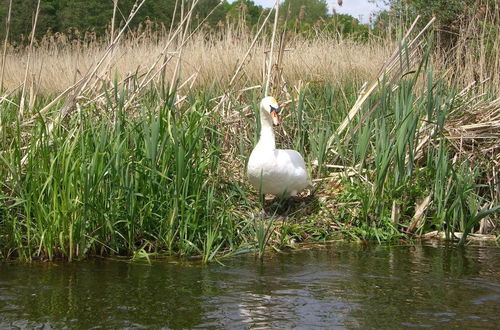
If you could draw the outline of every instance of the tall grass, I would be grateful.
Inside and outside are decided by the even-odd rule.
[[[460,93],[447,85],[436,74],[429,63],[430,56],[429,49],[422,58],[417,70],[406,73],[394,84],[388,84],[382,79],[380,87],[351,122],[348,136],[335,145],[343,155],[352,155],[352,159],[344,158],[344,164],[357,169],[358,176],[351,180],[352,187],[347,190],[346,196],[350,201],[355,195],[360,204],[359,211],[353,220],[360,228],[367,227],[373,229],[361,232],[368,238],[382,240],[376,228],[386,228],[385,233],[413,232],[417,229],[421,233],[434,229],[444,229],[448,238],[453,238],[453,231],[465,232],[464,238],[479,220],[498,211],[498,197],[486,198],[480,192],[479,178],[484,176],[486,169],[472,163],[470,157],[461,157],[449,143],[446,123],[463,101],[457,97]],[[422,212],[427,212],[427,219],[422,219]],[[499,141],[496,136],[489,137]]]
[[[312,40],[298,36],[288,40],[283,60],[283,69],[286,80],[293,85],[309,81],[322,81],[326,83],[341,83],[346,81],[371,79],[378,68],[387,56],[391,46],[373,41],[363,44],[326,34]],[[255,45],[251,47],[253,34],[233,31],[222,31],[216,34],[210,34],[206,31],[200,31],[193,36],[182,49],[182,58],[180,64],[180,80],[183,81],[195,74],[194,86],[206,87],[215,84],[219,89],[227,88],[242,55],[250,48],[252,53],[245,63],[244,76],[238,78],[235,83],[242,88],[262,83],[263,65],[269,46],[269,40],[263,37],[258,39]],[[31,65],[35,74],[32,78],[38,92],[44,94],[61,92],[74,83],[105,53],[107,45],[98,41],[72,40],[65,35],[48,35],[40,41],[31,58]],[[146,30],[137,36],[129,35],[116,46],[108,71],[103,73],[102,80],[113,81],[115,74],[122,79],[135,72],[143,72],[154,64],[157,54],[161,53],[171,36],[167,34]],[[27,53],[23,49],[7,48],[4,86],[8,89],[14,89],[23,83]],[[175,62],[170,62],[165,69],[165,77],[171,77],[175,70]],[[173,43],[165,52],[178,56],[177,44]],[[162,64],[157,62],[156,68]]]
[[[165,102],[160,102],[154,90],[143,99],[144,105],[135,118],[130,118],[120,107],[108,108],[104,120],[97,120],[90,112],[81,112],[64,126],[57,127],[49,136],[46,122],[39,120],[29,131],[29,137],[24,138],[14,124],[7,142],[14,151],[1,157],[2,177],[11,177],[3,186],[12,189],[3,199],[2,227],[10,233],[2,245],[6,256],[15,255],[27,260],[33,256],[52,259],[58,256],[65,256],[70,260],[91,254],[131,254],[140,246],[149,252],[165,251],[195,254],[201,251],[208,257],[221,247],[235,249],[244,239],[245,233],[237,233],[245,226],[228,205],[239,205],[241,197],[238,190],[220,178],[221,134],[214,129],[217,118],[205,116],[206,104],[199,98],[190,107],[178,108],[173,105],[174,95],[168,95]],[[21,163],[20,144],[28,145],[26,166]],[[15,119],[15,107],[8,107],[10,117]]]

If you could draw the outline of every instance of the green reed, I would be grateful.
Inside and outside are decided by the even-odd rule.
[[[27,259],[38,257],[51,259],[62,256],[70,260],[92,254],[131,254],[140,249],[149,252],[167,251],[172,253],[191,254],[202,250],[208,261],[222,247],[237,246],[243,240],[235,232],[242,224],[229,210],[228,205],[236,204],[237,195],[231,192],[232,187],[218,181],[221,139],[220,134],[212,128],[216,119],[205,116],[206,104],[201,100],[181,109],[173,106],[173,96],[162,102],[152,93],[144,102],[144,106],[133,116],[122,111],[123,102],[112,102],[117,106],[103,113],[101,121],[92,114],[92,109],[82,112],[48,134],[46,122],[39,120],[28,132],[30,136],[24,137],[18,132],[10,137],[10,147],[1,159],[2,176],[7,178],[3,188],[10,191],[2,196],[2,230],[7,232],[8,242],[1,244],[5,253]],[[25,153],[20,152],[22,143],[29,147]],[[27,154],[27,159],[22,163],[22,154]]]
[[[459,156],[447,141],[445,124],[454,109],[460,105],[456,97],[457,93],[437,77],[428,63],[428,53],[416,71],[408,73],[400,78],[394,86],[381,81],[379,91],[369,99],[358,116],[351,124],[349,134],[343,139],[337,138],[336,147],[340,155],[348,155],[340,158],[343,163],[357,169],[358,173],[351,182],[346,182],[348,188],[343,198],[359,201],[359,213],[352,221],[360,228],[371,228],[360,236],[379,239],[381,227],[384,234],[392,233],[397,237],[408,228],[419,204],[428,194],[432,199],[423,221],[418,223],[420,234],[430,229],[445,230],[449,238],[453,231],[465,232],[465,236],[482,217],[496,213],[498,209],[479,194],[481,169]]]
[[[322,240],[332,238],[337,234],[382,242],[402,235],[410,225],[419,202],[430,195],[432,200],[417,231],[444,230],[451,239],[453,231],[471,232],[482,217],[494,215],[498,209],[481,190],[482,169],[456,155],[446,138],[445,123],[457,105],[456,92],[439,79],[425,60],[418,70],[405,75],[393,86],[382,84],[352,121],[346,134],[338,136],[334,133],[356,99],[358,86],[354,83],[341,86],[313,84],[302,90],[283,111],[285,134],[278,129],[277,144],[279,148],[294,148],[303,154],[313,179],[320,179],[344,172],[328,165],[340,165],[356,173],[342,181],[340,191],[324,200],[323,183],[318,181],[316,189],[319,196],[303,207],[310,210],[289,215],[280,229],[274,228],[274,222],[255,218],[264,204],[245,179],[244,161],[258,138],[258,118],[243,116],[237,125],[245,129],[232,130],[218,111],[212,111],[214,91],[192,90],[182,106],[175,105],[176,95],[167,93],[168,87],[154,86],[142,96],[140,106],[132,110],[124,108],[130,96],[122,88],[107,92],[105,108],[89,105],[50,131],[50,121],[41,116],[27,125],[19,120],[15,104],[1,103],[0,175],[3,179],[0,195],[0,258],[80,259],[92,255],[127,255],[140,260],[167,253],[186,256],[199,255],[204,262],[253,247],[261,257],[268,245],[276,247],[289,245],[287,238]],[[249,92],[235,109],[242,109],[248,103],[257,115],[259,94]],[[50,100],[39,99],[33,114]],[[425,148],[419,149],[420,142],[428,138]],[[334,146],[328,149],[328,142],[333,135]],[[392,214],[394,209],[398,210],[396,220]],[[60,104],[51,109],[56,114]],[[274,236],[281,230],[281,238]]]

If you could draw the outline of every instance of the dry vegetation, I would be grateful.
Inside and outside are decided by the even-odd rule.
[[[290,84],[295,85],[301,82],[316,81],[337,84],[355,81],[364,81],[373,79],[394,45],[376,42],[362,43],[327,36],[312,39],[294,37],[287,41],[282,63],[282,69],[285,80]],[[248,49],[252,49],[244,68],[242,76],[236,83],[242,88],[262,84],[265,59],[269,46],[269,40],[262,38],[251,48],[252,34],[242,34],[228,30],[214,36],[199,31],[182,48],[180,75],[182,82],[194,74],[196,78],[195,86],[207,86],[214,85],[222,90],[227,87],[243,55]],[[32,59],[30,80],[34,80],[36,90],[43,94],[61,92],[81,78],[106,51],[107,45],[97,42],[71,42],[63,35],[48,36],[35,48]],[[115,49],[106,72],[100,73],[100,79],[113,80],[116,73],[120,80],[132,73],[143,72],[152,66],[170,38],[146,31],[137,38],[129,37],[120,42]],[[28,55],[26,50],[11,50],[7,52],[5,79],[5,88],[12,90],[22,85]],[[177,61],[171,61],[166,67],[166,77],[172,77]],[[177,45],[172,45],[166,52],[177,52]],[[161,63],[157,63],[154,67],[158,68]]]

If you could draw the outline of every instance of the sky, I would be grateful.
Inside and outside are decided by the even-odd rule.
[[[367,0],[343,0],[343,5],[341,6],[338,5],[337,0],[327,0],[330,10],[330,14],[333,7],[337,13],[345,14],[349,14],[354,17],[359,19],[363,23],[368,23],[370,13],[380,11],[382,8],[379,0],[378,5],[370,2]],[[271,7],[275,4],[275,0],[253,0],[253,2],[264,7]]]

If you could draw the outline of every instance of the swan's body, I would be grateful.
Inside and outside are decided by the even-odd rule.
[[[260,192],[264,194],[272,194],[278,196],[294,196],[301,191],[312,184],[308,179],[305,163],[303,157],[296,150],[290,150],[276,149],[275,142],[275,138],[272,126],[273,122],[276,126],[279,121],[278,117],[279,109],[278,105],[275,99],[271,97],[267,97],[262,100],[260,107],[261,133],[259,141],[253,150],[248,161],[247,171],[248,177],[253,186]]]

